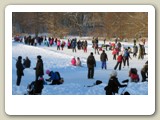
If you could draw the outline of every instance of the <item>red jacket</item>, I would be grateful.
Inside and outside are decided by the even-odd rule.
[[[121,56],[120,54],[117,59],[118,62],[122,62],[123,58],[122,54]]]
[[[139,81],[139,77],[138,74],[136,74],[130,73],[129,75],[132,81],[135,82],[133,81],[138,82]]]
[[[115,48],[112,52],[113,55],[117,54],[117,52]]]

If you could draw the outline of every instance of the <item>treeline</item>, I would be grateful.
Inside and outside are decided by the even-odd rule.
[[[148,13],[142,12],[111,12],[107,13],[103,12],[63,12],[13,12],[12,15],[12,23],[13,35],[24,33],[37,35],[40,33],[50,33],[54,37],[58,36],[61,37],[69,35],[88,36],[99,36],[106,37],[106,36],[110,38],[113,37],[125,38],[142,37],[148,37]]]

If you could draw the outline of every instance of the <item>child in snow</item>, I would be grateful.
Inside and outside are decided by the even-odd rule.
[[[77,57],[76,67],[77,66],[81,66],[81,61],[79,57]]]
[[[106,95],[113,95],[118,94],[118,91],[120,87],[125,87],[128,85],[121,85],[118,80],[117,75],[117,71],[113,70],[115,71],[112,71],[111,75],[110,73],[110,78],[108,84],[104,89],[106,91]]]
[[[74,56],[71,61],[71,64],[74,66],[76,66],[76,60]]]
[[[119,70],[121,70],[121,66],[123,59],[122,53],[120,53],[120,54],[117,58],[117,63],[114,68],[115,71],[119,65]]]
[[[137,69],[135,68],[131,68],[129,72],[129,76],[131,80],[131,82],[139,82],[139,75],[137,73]]]
[[[45,80],[51,82],[50,86],[51,85],[58,85],[63,83],[64,81],[62,77],[61,79],[59,72],[55,72],[48,70],[46,70],[46,74],[49,74],[47,75],[51,77],[50,78]]]

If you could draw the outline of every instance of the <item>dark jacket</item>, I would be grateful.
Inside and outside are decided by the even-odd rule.
[[[22,64],[21,60],[18,60],[16,64],[17,72],[18,77],[19,76],[23,76],[25,74],[23,72],[24,68]]]
[[[107,54],[104,52],[103,52],[100,57],[100,58],[102,62],[108,60]]]
[[[30,68],[31,64],[31,61],[28,59],[27,58],[23,64],[25,67],[26,68]]]
[[[113,78],[112,76],[109,80],[108,87],[107,85],[104,89],[106,90],[106,95],[112,95],[116,93],[118,93],[119,87],[125,87],[128,85],[121,85],[118,80],[118,78],[113,76]]]
[[[37,80],[36,82],[35,80],[34,89],[34,94],[41,94],[43,87],[43,85],[44,81],[42,80]]]
[[[87,64],[88,68],[94,68],[96,66],[96,62],[94,57],[95,56],[91,55],[87,58]]]
[[[43,64],[43,63],[42,59],[38,59],[35,69],[36,71],[36,75],[44,75]]]

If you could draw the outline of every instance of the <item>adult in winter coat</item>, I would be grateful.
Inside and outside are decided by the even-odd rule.
[[[79,57],[77,57],[76,66],[81,66],[81,61]]]
[[[47,75],[51,77],[48,79],[46,79],[46,81],[50,81],[52,83],[49,85],[56,85],[57,84],[58,85],[63,83],[64,81],[61,77],[59,72],[55,72],[48,70],[46,70],[46,74],[49,74]]]
[[[94,75],[94,67],[96,66],[96,62],[94,56],[93,57],[93,52],[91,52],[87,59],[88,73],[88,79],[93,79]]]
[[[104,88],[106,92],[106,95],[113,95],[117,94],[120,87],[125,87],[128,85],[121,85],[118,80],[117,76],[117,72],[116,71],[112,71],[111,75],[110,73],[110,78],[107,86]]]
[[[145,50],[144,45],[139,44],[139,54],[138,59],[144,59]]]
[[[100,59],[102,63],[102,67],[101,65],[102,69],[104,68],[107,69],[106,62],[107,60],[108,62],[108,58],[107,55],[104,50],[103,51],[100,56]]]
[[[31,64],[31,62],[27,56],[25,60],[24,58],[24,61],[23,66],[26,68],[30,68]]]
[[[23,72],[24,68],[22,64],[22,58],[23,57],[19,56],[17,62],[16,61],[17,74],[17,80],[16,85],[19,86],[20,85],[22,76],[24,76],[24,73]]]
[[[40,55],[39,56],[38,54],[37,59],[36,67],[34,68],[36,76],[36,80],[40,79],[39,78],[39,77],[43,77],[44,73],[43,62]]]
[[[127,65],[129,68],[129,57],[131,60],[130,54],[128,50],[129,49],[125,49],[123,56],[124,67],[125,66],[127,61]]]
[[[121,70],[121,66],[123,59],[122,52],[117,58],[117,63],[114,68],[115,71],[119,65],[119,70]]]
[[[57,40],[57,50],[60,50],[61,41],[59,40]]]
[[[76,39],[73,39],[71,43],[72,48],[72,52],[76,52],[76,43],[77,45]]]
[[[148,81],[146,79],[148,76],[148,61],[147,61],[141,70],[142,82]]]
[[[113,58],[113,60],[116,60],[117,51],[115,47],[112,52]]]
[[[134,45],[133,48],[133,57],[136,57],[137,55],[138,49],[137,45]]]
[[[87,47],[88,45],[87,40],[85,40],[83,46],[84,53],[85,52],[87,52]]]

